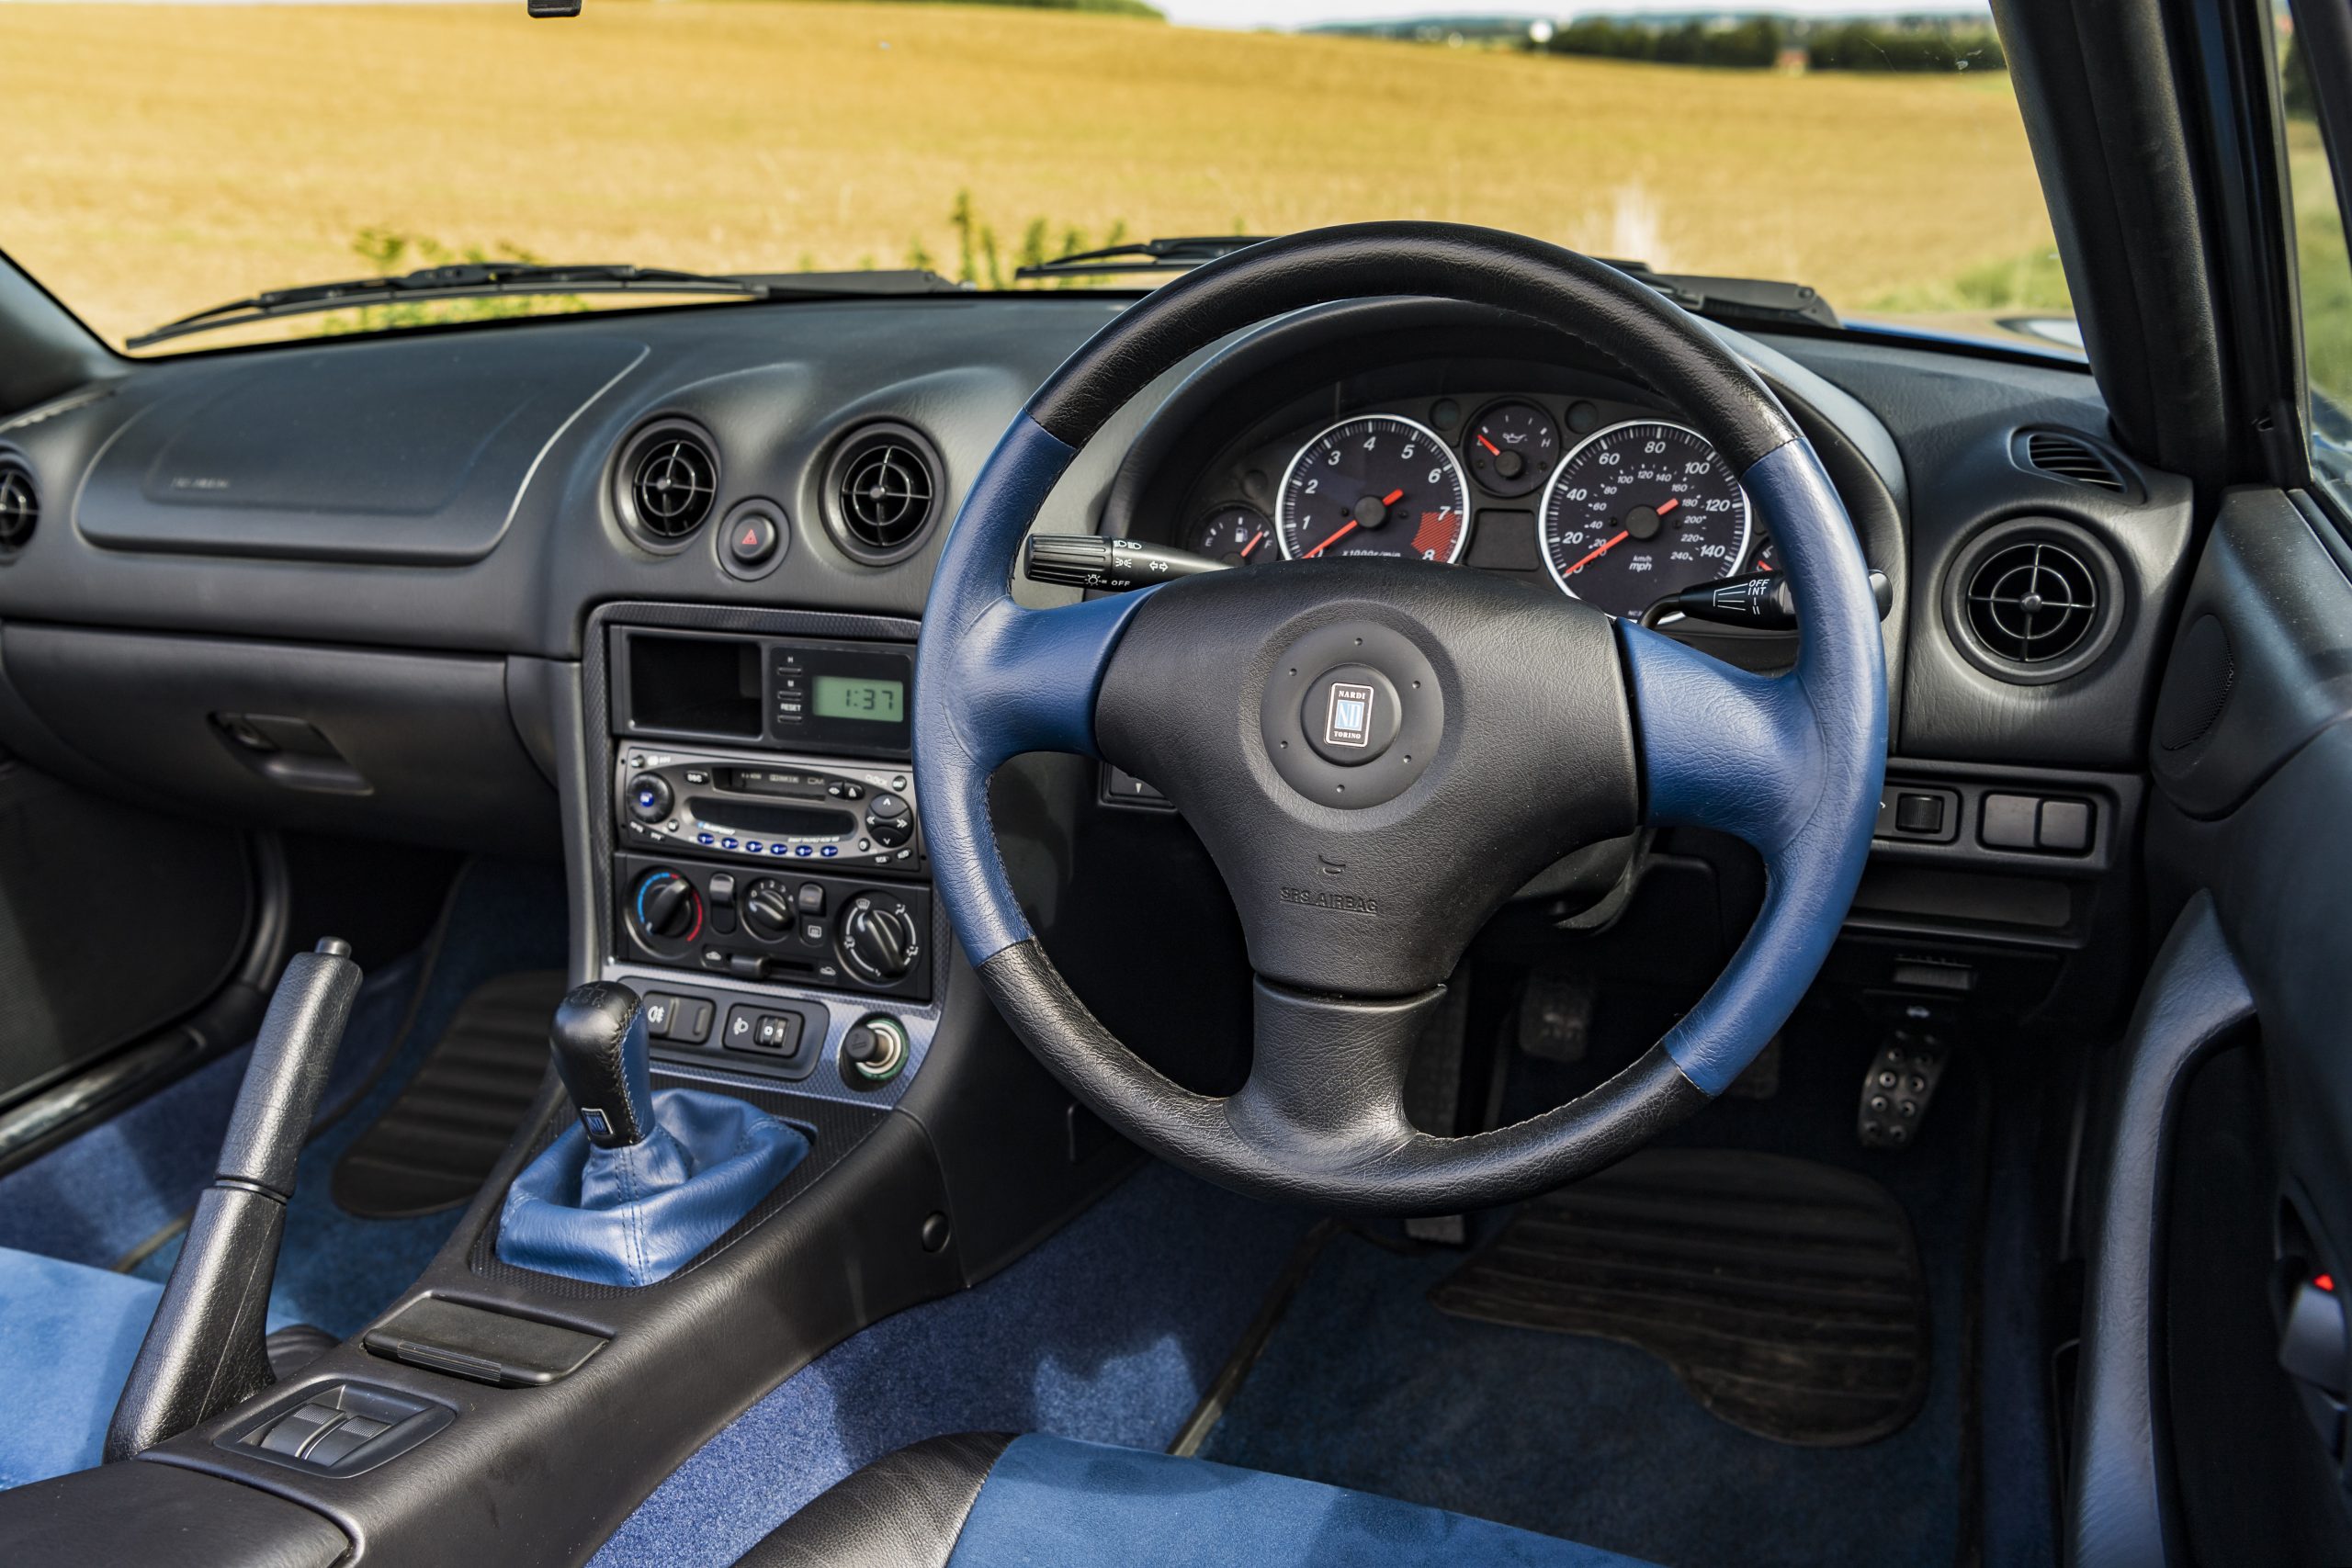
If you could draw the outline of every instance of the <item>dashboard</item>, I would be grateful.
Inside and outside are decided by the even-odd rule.
[[[45,771],[162,808],[300,830],[565,857],[572,874],[576,969],[667,978],[688,1020],[779,1031],[836,1043],[885,1003],[917,1056],[946,988],[950,946],[930,899],[920,824],[876,811],[920,765],[896,731],[933,569],[966,488],[1033,388],[1123,306],[1076,291],[631,312],[177,357],[0,420],[0,461],[37,500],[38,522],[0,550],[0,745]],[[2154,672],[2184,582],[2189,487],[2113,452],[2095,385],[2082,371],[1860,338],[1715,331],[1785,403],[1839,490],[1865,559],[1891,583],[1889,813],[1849,929],[1871,946],[1857,977],[1883,992],[1924,954],[1967,969],[1984,995],[2050,996],[2086,955],[2119,942]],[[1771,539],[1699,420],[1587,344],[1518,317],[1419,299],[1337,303],[1261,324],[1181,365],[1111,421],[1047,498],[1036,531],[1148,540],[1269,571],[1365,552],[1514,575],[1630,619],[1676,592],[1774,568]],[[1125,867],[1206,865],[1145,785],[1042,761],[1006,770],[995,801],[1011,874],[1069,972],[1120,968],[1135,947]],[[1667,930],[1740,922],[1736,852],[1673,839],[1644,851],[1648,878],[1721,909],[1669,916]],[[1148,938],[1182,971],[1247,973],[1211,886]],[[2081,569],[2068,614],[2003,643],[2004,572],[2063,558]],[[1792,635],[1666,620],[1661,630],[1753,670],[1786,666]],[[1120,1032],[1148,1038],[1185,1009],[1139,984]],[[2082,832],[2046,843],[2013,826],[2052,800]],[[1555,878],[1521,900],[1553,925],[1577,918]],[[1019,581],[1024,604],[1069,603],[1080,590]]]

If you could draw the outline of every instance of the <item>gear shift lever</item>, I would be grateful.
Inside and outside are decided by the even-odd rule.
[[[808,1151],[804,1134],[731,1095],[696,1089],[652,1089],[647,1027],[637,993],[617,982],[594,982],[573,988],[558,1007],[549,1038],[556,1069],[578,1113],[578,1131],[568,1131],[516,1175],[503,1203],[496,1253],[504,1262],[534,1270],[614,1285],[640,1286],[669,1277],[752,1211]]]
[[[650,1046],[639,996],[628,986],[598,980],[573,988],[559,1004],[549,1039],[557,1071],[568,1091],[589,1143],[598,1149],[628,1148],[642,1143],[656,1128],[650,1070]]]

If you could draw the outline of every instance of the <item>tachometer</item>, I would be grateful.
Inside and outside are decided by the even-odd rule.
[[[1422,424],[1398,415],[1367,413],[1335,424],[1310,440],[1294,457],[1283,476],[1277,512],[1277,541],[1285,558],[1303,559],[1348,556],[1409,557],[1450,564],[1459,559],[1469,535],[1468,490],[1461,467],[1445,442]]]
[[[1748,546],[1749,502],[1732,470],[1709,440],[1688,427],[1659,421],[1631,421],[1599,430],[1570,452],[1555,473],[1542,509],[1538,534],[1548,570],[1562,590],[1618,617],[1635,617],[1663,595],[1736,573]]]

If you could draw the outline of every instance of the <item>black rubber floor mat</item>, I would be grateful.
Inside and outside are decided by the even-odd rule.
[[[1430,1292],[1432,1304],[1452,1314],[1506,1325],[1599,1337],[1635,1346],[1664,1359],[1707,1410],[1741,1428],[1787,1443],[1822,1447],[1862,1444],[1898,1431],[1917,1414],[1928,1391],[1929,1353],[1926,1284],[1909,1220],[1890,1192],[1866,1177],[1789,1156],[1725,1151],[1647,1150],[1593,1178],[1524,1205],[1490,1243]]]
[[[464,998],[442,1037],[397,1100],[354,1142],[334,1168],[331,1190],[336,1205],[362,1218],[397,1218],[433,1213],[469,1201],[490,1172],[531,1103],[548,1063],[548,1032],[554,1010],[567,987],[562,971],[535,971],[504,975],[484,982]]]

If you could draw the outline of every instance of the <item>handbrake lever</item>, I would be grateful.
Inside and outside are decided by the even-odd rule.
[[[130,1458],[244,1401],[274,1382],[265,1345],[268,1300],[300,1156],[359,987],[361,973],[346,942],[330,938],[289,961],[270,1001],[242,1084],[213,1182],[201,1195],[168,1283],[114,1411],[103,1450],[107,1461]]]

